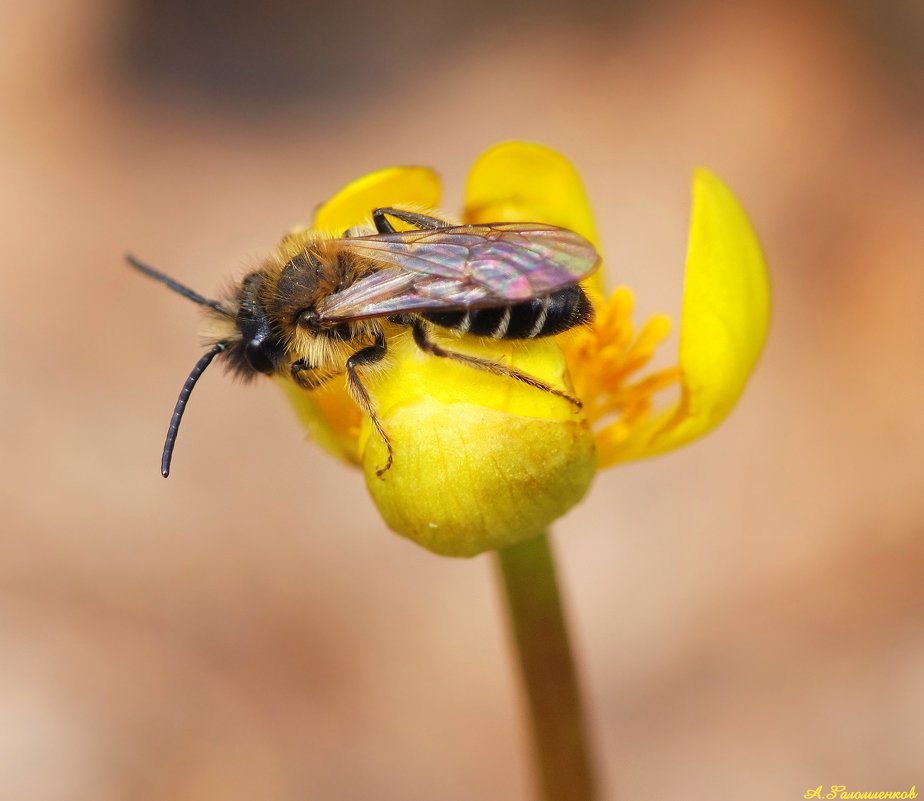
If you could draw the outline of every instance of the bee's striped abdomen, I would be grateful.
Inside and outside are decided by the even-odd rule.
[[[500,307],[453,312],[435,312],[422,314],[425,319],[439,326],[478,336],[500,339],[527,339],[551,336],[591,321],[593,316],[593,309],[583,289],[576,283],[547,296]]]

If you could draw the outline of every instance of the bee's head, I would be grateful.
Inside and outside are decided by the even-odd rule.
[[[262,293],[264,280],[261,272],[252,272],[243,279],[237,295],[237,311],[234,324],[241,338],[229,341],[227,351],[227,364],[229,369],[242,378],[248,379],[259,373],[271,376],[286,364],[286,348],[278,332],[274,330],[266,309],[266,303]]]

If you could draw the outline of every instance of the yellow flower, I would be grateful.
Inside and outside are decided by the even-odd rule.
[[[677,366],[636,377],[669,333],[670,321],[662,314],[649,319],[636,333],[631,320],[633,296],[624,286],[604,296],[601,270],[584,282],[596,308],[595,322],[552,339],[501,343],[447,333],[436,335],[448,348],[501,361],[582,399],[583,410],[558,397],[511,380],[421,353],[406,332],[390,337],[387,367],[367,379],[375,405],[394,446],[394,466],[379,479],[375,469],[386,462],[385,448],[338,381],[309,393],[288,382],[282,384],[313,437],[334,455],[362,466],[373,499],[391,529],[442,555],[469,556],[535,536],[584,497],[597,468],[661,453],[688,443],[716,427],[734,407],[760,354],[768,327],[770,296],[766,267],[753,230],[736,199],[719,179],[703,169],[695,173]],[[556,152],[537,145],[513,142],[492,147],[478,159],[467,181],[464,222],[532,221],[558,225],[579,232],[599,248],[599,240],[581,180],[569,162]],[[317,211],[313,228],[337,233],[368,221],[372,208],[393,205],[439,208],[440,180],[431,169],[403,166],[372,173],[347,186]],[[664,389],[673,389],[674,400],[656,401]]]

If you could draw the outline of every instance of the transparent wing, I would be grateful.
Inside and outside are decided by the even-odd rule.
[[[342,291],[325,297],[316,309],[322,320],[332,322],[388,315],[405,312],[448,311],[499,306],[549,294],[588,275],[597,265],[599,257],[593,246],[580,235],[565,229],[537,223],[499,223],[401,232],[342,240],[343,247],[359,258],[366,259],[379,266],[378,270]]]

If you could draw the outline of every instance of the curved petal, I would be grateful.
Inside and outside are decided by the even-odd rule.
[[[399,204],[427,208],[438,207],[441,195],[440,177],[434,170],[423,167],[390,167],[368,174],[348,184],[316,210],[313,227],[292,231],[288,237],[310,236],[314,230],[338,234],[351,227],[368,221],[374,208]],[[347,392],[343,379],[335,378],[321,389],[311,392],[303,391],[289,381],[280,382],[300,419],[314,440],[330,453],[349,462],[359,464],[360,458],[357,442],[362,415]]]
[[[550,148],[534,143],[512,141],[498,144],[488,149],[476,160],[466,183],[464,220],[468,223],[511,222],[540,222],[560,226],[581,234],[600,251],[599,237],[583,182],[573,165],[563,156]],[[584,286],[602,292],[602,270],[597,270],[589,279],[585,279]]]
[[[607,442],[607,431],[601,432],[600,453],[605,454],[601,466],[658,454],[683,446],[711,431],[730,413],[743,391],[761,353],[768,331],[770,311],[770,287],[766,264],[756,236],[746,214],[728,187],[710,171],[700,168],[694,174],[692,219],[690,228],[680,332],[679,365],[681,372],[681,395],[674,405],[640,426],[619,442]]]

